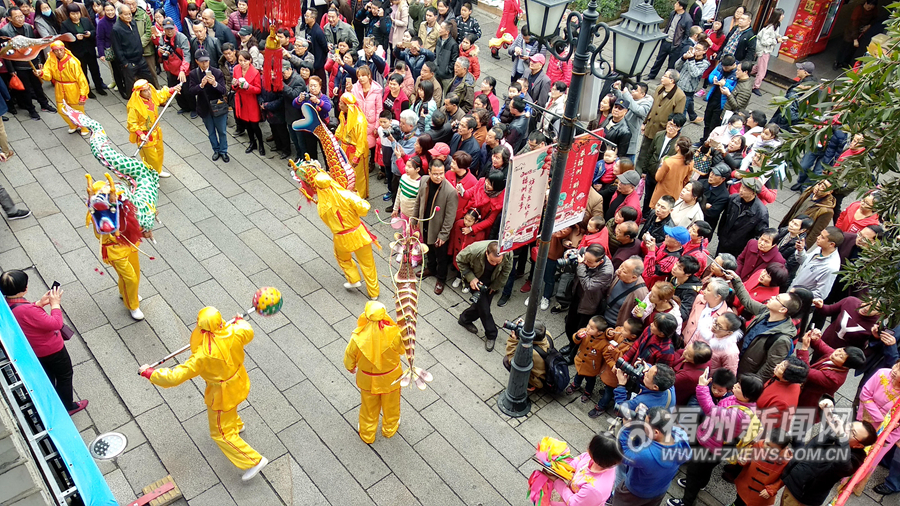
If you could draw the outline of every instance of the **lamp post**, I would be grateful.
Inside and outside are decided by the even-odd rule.
[[[528,306],[523,324],[517,330],[519,342],[511,363],[508,385],[498,400],[498,407],[505,414],[512,417],[524,417],[531,409],[527,388],[533,361],[534,324],[543,288],[543,282],[565,167],[574,139],[576,118],[585,77],[588,73],[599,78],[605,78],[612,66],[602,57],[602,51],[611,33],[613,34],[615,70],[627,76],[633,75],[643,69],[656,45],[665,35],[659,32],[658,25],[661,20],[648,0],[632,0],[630,10],[622,16],[626,21],[612,29],[602,22],[598,23],[599,16],[596,0],[591,0],[586,11],[582,14],[571,12],[564,27],[565,38],[558,36],[560,22],[566,6],[567,0],[525,0],[525,9],[531,33],[559,60],[573,59],[573,72],[561,126],[559,140],[554,154],[549,192],[545,211],[542,219],[539,246]],[[596,47],[592,41],[603,30],[603,39]],[[647,10],[648,6],[655,19]]]

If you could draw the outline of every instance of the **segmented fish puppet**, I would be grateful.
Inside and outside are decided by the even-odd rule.
[[[414,268],[421,263],[429,248],[420,241],[420,231],[410,225],[410,220],[394,218],[390,226],[403,231],[395,233],[395,241],[391,243],[391,267],[395,262],[398,264],[396,273],[392,276],[395,292],[396,318],[401,334],[409,367],[397,381],[404,387],[414,382],[419,389],[423,390],[427,388],[426,383],[431,382],[433,378],[432,374],[426,370],[415,366],[415,356],[418,298],[418,287],[422,277],[416,275]]]
[[[92,133],[89,140],[92,153],[103,166],[111,170],[120,178],[128,183],[117,187],[135,207],[137,220],[143,230],[148,232],[152,230],[156,221],[156,205],[158,196],[159,180],[159,174],[148,166],[141,160],[128,157],[116,149],[109,139],[107,134],[100,123],[92,119],[82,112],[75,110],[63,102],[61,111],[78,127],[90,129]]]
[[[37,38],[29,38],[24,36],[18,35],[8,39],[0,48],[0,58],[12,61],[30,61],[37,57],[42,50],[50,46],[50,44],[57,40],[65,42],[74,42],[76,39],[74,35],[69,33],[49,37]]]
[[[295,131],[304,131],[315,135],[321,142],[326,158],[329,174],[339,184],[346,189],[355,187],[356,178],[354,170],[340,144],[329,129],[323,125],[317,112],[310,103],[303,103],[301,107],[302,118],[293,122],[292,127]]]

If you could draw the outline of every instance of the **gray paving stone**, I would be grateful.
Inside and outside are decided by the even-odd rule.
[[[222,506],[235,505],[235,503],[231,496],[226,490],[222,484],[217,484],[188,502],[189,506]]]
[[[202,220],[212,217],[214,214],[202,201],[185,188],[172,192],[165,192],[172,201],[192,222],[196,223]]]
[[[173,269],[184,283],[189,286],[194,286],[210,279],[211,275],[189,251],[185,246],[187,242],[199,239],[205,239],[205,236],[200,235],[183,242],[173,236],[170,228],[162,228],[154,231],[154,235],[157,241],[155,247],[159,253],[159,258],[164,258],[166,263]],[[211,253],[219,251],[213,247]],[[147,276],[153,276],[149,272]]]
[[[295,293],[305,296],[321,286],[295,261],[280,248],[259,229],[251,229],[239,235],[242,241],[255,253],[264,260],[268,267],[279,274],[279,277],[287,283]]]
[[[491,485],[488,481],[477,472],[469,463],[466,458],[461,455],[438,433],[433,433],[414,446],[417,452],[466,503],[471,505],[484,504],[500,505],[509,504]]]
[[[142,444],[132,447],[130,444],[128,450],[116,459],[116,463],[123,473],[134,493],[141,494],[144,487],[163,478],[169,474],[154,451],[150,444]],[[183,491],[182,481],[175,478],[176,483]]]
[[[284,251],[287,254],[299,264],[303,264],[312,260],[319,259],[319,254],[296,234],[290,234],[275,241]],[[331,252],[334,249],[329,249],[325,251]]]
[[[83,189],[79,189],[79,193],[68,193],[59,197],[54,198],[54,202],[57,206],[64,217],[70,222],[72,227],[79,231],[83,229],[87,230],[93,238],[93,233],[85,225],[85,220],[87,208],[85,204],[86,194]],[[66,174],[80,174],[82,182],[85,174],[73,171]],[[93,241],[97,242],[96,237]]]
[[[293,326],[286,326],[274,332],[271,338],[258,328],[255,332],[254,339],[245,349],[246,354],[251,356],[258,367],[262,369],[281,392],[295,385],[304,379],[304,375],[280,347],[282,341],[287,335],[298,336],[299,332]]]
[[[116,280],[114,276],[99,275],[99,272],[94,270],[94,266],[100,265],[101,261],[98,256],[99,252],[99,245],[95,243],[87,246],[82,246],[67,253],[63,254],[63,258],[72,271],[84,287],[91,293],[108,289],[116,286]]]
[[[302,368],[302,372],[341,414],[359,403],[359,393],[354,384],[341,374],[337,368],[326,359],[319,350],[315,348],[303,334],[298,332],[292,325],[281,329],[272,334],[272,338],[285,352],[295,364]]]
[[[249,229],[253,228],[253,224],[248,220],[246,216],[231,204],[227,198],[214,188],[208,187],[193,192],[208,208],[214,210],[216,215],[222,222],[226,223],[228,227],[233,233],[238,234]]]
[[[326,505],[329,503],[306,474],[292,456],[288,454],[273,460],[263,469],[262,473],[272,486],[283,502],[288,506],[306,504]]]
[[[195,322],[197,311],[203,307],[198,299],[185,284],[175,272],[169,270],[149,278],[148,281],[153,285],[181,319],[184,323],[191,322]]]
[[[78,398],[90,400],[86,411],[91,417],[98,432],[108,432],[128,422],[132,417],[107,378],[100,369],[96,362],[90,361],[73,366],[73,385]]]
[[[123,425],[114,429],[114,431],[125,435],[128,441],[128,448],[133,448],[142,445],[147,442],[145,437],[135,421],[132,418],[130,421]]]
[[[368,489],[369,495],[375,500],[376,504],[390,504],[398,506],[419,506],[420,504],[406,487],[401,483],[397,477],[392,474],[386,477]]]
[[[296,215],[289,219],[283,221],[283,223],[302,239],[307,244],[309,249],[317,252],[325,258],[330,258],[333,254],[333,248],[332,235],[316,213],[315,206],[304,201],[304,206],[300,209]],[[305,263],[305,261],[300,261],[300,263]]]
[[[305,335],[318,347],[331,342],[338,337],[333,328],[312,309],[306,301],[309,297],[301,297],[293,291],[291,286],[282,279],[275,275],[273,271],[267,269],[251,276],[251,280],[255,286],[272,286],[277,288],[281,291],[284,304],[280,314],[299,327],[303,327]]]
[[[384,460],[393,473],[408,490],[413,494],[416,499],[424,505],[452,506],[465,504],[438,474],[428,462],[404,440],[396,438],[376,440],[372,447]]]
[[[126,504],[136,499],[136,496],[134,492],[131,488],[123,472],[119,469],[116,469],[104,475],[104,477],[112,492],[117,504]]]
[[[288,202],[293,203],[300,197],[299,184],[293,180],[291,168],[284,160],[275,167],[266,166],[262,170],[258,170],[256,176],[274,192],[280,195],[287,193],[293,193]]]
[[[15,236],[8,226],[4,219],[0,224],[0,252],[7,252],[17,248],[21,249]],[[22,250],[23,255],[24,257],[24,250]],[[25,265],[23,263],[18,265]]]
[[[322,289],[308,295],[305,299],[319,316],[321,316],[328,324],[332,324],[349,317],[353,316],[348,310],[339,304],[336,298],[327,290]]]
[[[130,311],[124,306],[117,286],[92,294],[93,299],[97,304],[109,323],[114,329],[119,330],[135,323],[135,320],[131,318]],[[107,274],[103,274],[117,280],[115,272],[110,266],[104,266],[106,270],[100,270]],[[141,283],[141,288],[145,283]]]
[[[285,392],[286,396],[316,433],[321,440],[337,455],[354,456],[342,460],[345,467],[364,488],[368,488],[389,474],[388,469],[371,448],[358,437],[355,427],[342,418],[341,413],[330,406],[323,395],[307,380]]]
[[[212,218],[198,223],[206,235],[231,262],[217,262],[213,259],[208,259],[203,262],[214,276],[229,266],[243,279],[248,275],[261,271],[267,267],[263,261],[217,218]],[[227,288],[229,284],[220,279]]]
[[[137,422],[157,454],[159,459],[173,477],[186,499],[190,500],[209,488],[219,481],[215,474],[198,449],[167,406],[160,406],[136,417]]]
[[[16,232],[16,236],[19,242],[45,279],[57,280],[61,283],[70,283],[76,280],[75,276],[67,266],[51,242],[46,236],[42,228],[33,226]]]
[[[586,445],[595,434],[599,431],[599,427],[592,428],[586,425],[559,403],[549,403],[538,411],[535,415],[543,420],[549,426],[559,433],[563,440],[571,443],[572,447],[582,450],[586,450]]]
[[[229,198],[230,202],[246,216],[248,216],[265,209],[253,196],[248,193],[242,193]]]
[[[168,153],[166,156],[166,166],[169,172],[186,188],[193,192],[203,188],[209,187],[210,183],[201,175],[187,162],[183,160],[179,162],[174,161],[169,159]]]
[[[59,212],[59,210],[54,203],[52,198],[47,194],[42,186],[36,182],[18,186],[16,190],[20,199],[32,212],[35,218],[40,219]]]
[[[264,209],[248,215],[248,219],[252,222],[254,226],[264,233],[266,237],[274,241],[291,233],[290,229],[277,219],[267,210]]]
[[[132,415],[137,415],[161,404],[163,400],[156,391],[156,387],[136,373],[139,365],[117,333],[108,324],[93,330],[83,334],[83,338],[124,403]]]
[[[197,216],[191,215],[189,219],[178,207],[173,204],[159,204],[157,208],[158,212],[158,219],[164,228],[168,230],[181,241],[201,234],[201,231],[194,225],[198,220]]]
[[[465,379],[466,385],[483,400],[490,398],[503,389],[503,385],[488,374],[467,355],[460,350],[454,343],[448,341],[429,350],[432,355],[458,378]]]
[[[186,240],[181,241],[181,245],[185,247],[197,260],[204,260],[220,253],[220,252],[210,240],[205,235],[199,235]]]
[[[303,470],[330,503],[334,505],[374,505],[374,503],[355,479],[340,462],[346,459],[353,459],[353,455],[341,455],[336,457],[331,450],[324,446],[320,439],[305,421],[301,421],[277,434],[296,462],[300,464]]]
[[[243,189],[252,195],[267,209],[280,220],[286,220],[296,215],[296,208],[293,203],[289,203],[284,200],[276,193],[263,183],[257,179],[247,182],[242,185]]]
[[[262,414],[264,423],[273,431],[277,433],[302,419],[294,408],[259,367],[249,372],[251,387],[248,401],[255,411]]]
[[[477,430],[464,421],[462,417],[443,401],[439,400],[422,411],[422,415],[457,451],[466,456],[467,461],[503,496],[509,498],[514,497],[521,490],[523,481],[525,477],[518,474],[514,465],[509,463],[506,458],[504,449],[496,449],[487,442]]]
[[[533,455],[536,444],[522,437],[517,431],[513,429],[488,406],[476,396],[458,379],[449,372],[442,363],[430,369],[435,379],[429,386],[473,427],[495,448],[501,451],[511,463],[515,464],[525,461]]]
[[[56,168],[51,165],[45,167],[32,170],[32,174],[40,185],[44,188],[50,198],[55,198],[73,191],[64,178],[60,174]]]

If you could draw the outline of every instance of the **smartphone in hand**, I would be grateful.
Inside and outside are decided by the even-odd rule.
[[[58,281],[54,281],[52,285],[51,286],[51,290],[59,288],[61,285]]]

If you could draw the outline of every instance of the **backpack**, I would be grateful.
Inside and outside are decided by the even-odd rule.
[[[534,348],[545,362],[547,371],[546,378],[544,382],[545,386],[551,393],[558,394],[562,393],[568,385],[570,381],[569,368],[566,358],[562,356],[553,344],[552,338],[550,340],[551,346],[549,351],[545,352],[539,347],[535,346]]]

